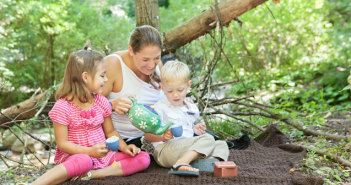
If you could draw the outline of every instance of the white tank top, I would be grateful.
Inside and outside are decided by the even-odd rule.
[[[124,62],[120,56],[116,54],[112,54],[120,60],[121,68],[123,79],[123,85],[121,91],[117,93],[112,92],[108,95],[108,99],[111,100],[115,99],[127,94],[131,94],[136,96],[138,103],[148,105],[152,105],[163,98],[164,94],[161,89],[157,90],[151,84],[147,83],[139,78]],[[140,137],[145,134],[132,125],[129,119],[126,115],[121,115],[113,111],[111,116],[114,127],[121,136],[128,141],[132,139]],[[160,74],[160,69],[159,71],[158,65],[155,70],[158,75]],[[154,84],[157,85],[159,84]]]

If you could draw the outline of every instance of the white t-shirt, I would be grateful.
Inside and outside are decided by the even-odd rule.
[[[187,105],[181,106],[175,106],[170,103],[167,99],[166,97],[154,104],[155,108],[155,110],[159,115],[161,120],[161,124],[162,126],[168,123],[169,122],[173,122],[175,126],[176,125],[182,125],[183,127],[183,135],[180,137],[194,137],[194,133],[193,129],[194,123],[199,117],[199,110],[197,106],[193,103],[190,102],[184,99],[184,103]],[[161,141],[162,142],[154,142],[152,143],[155,148],[160,144],[165,143]]]
[[[136,96],[138,103],[149,105],[153,105],[164,97],[164,93],[159,89],[155,89],[151,84],[147,83],[139,78],[124,62],[120,56],[116,54],[114,54],[120,61],[122,70],[123,80],[123,86],[120,92],[116,93],[112,92],[108,95],[108,99],[111,100],[115,99],[127,94],[131,94]],[[119,133],[123,139],[127,139],[127,141],[136,138],[140,137],[145,134],[132,125],[129,118],[125,115],[121,115],[113,111],[111,117],[113,124],[115,128]],[[158,75],[160,71],[158,67],[155,68],[156,72]],[[157,85],[159,84],[154,84]]]

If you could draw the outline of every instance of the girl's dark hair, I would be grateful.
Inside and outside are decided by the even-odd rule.
[[[63,80],[61,85],[57,91],[55,96],[56,100],[69,96],[71,98],[66,100],[72,101],[74,97],[78,98],[80,102],[85,103],[89,101],[93,96],[89,89],[87,88],[86,84],[83,80],[82,75],[83,72],[87,72],[93,77],[95,76],[96,72],[97,65],[103,62],[103,56],[97,51],[90,49],[90,43],[88,40],[83,49],[76,52],[71,53],[68,59],[64,75]]]
[[[138,52],[147,46],[158,46],[161,51],[162,47],[162,40],[159,31],[155,28],[149,25],[144,25],[135,28],[130,37],[129,44],[135,53]],[[159,89],[159,88],[156,84],[160,83],[160,77],[156,74],[156,70],[150,76],[150,80],[151,86],[152,84],[154,88]]]

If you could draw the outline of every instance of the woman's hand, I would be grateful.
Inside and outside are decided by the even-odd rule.
[[[128,144],[130,145],[126,145],[124,146],[126,147],[120,148],[122,152],[123,152],[129,155],[134,156],[135,156],[135,155],[140,153],[141,149],[137,147],[133,144]]]
[[[168,140],[173,139],[174,136],[173,135],[171,131],[171,129],[167,129],[162,135],[163,139],[163,141],[167,141]]]
[[[107,154],[109,150],[107,149],[106,148],[106,144],[102,143],[99,143],[89,148],[89,156],[97,158],[101,158],[107,155]]]
[[[113,110],[119,114],[123,115],[127,112],[128,112],[131,107],[132,103],[132,102],[129,98],[129,97],[134,98],[136,97],[133,95],[127,95],[116,99],[114,99],[111,101],[112,105],[112,110]]]
[[[205,123],[200,123],[198,124],[193,126],[193,130],[195,134],[200,135],[204,134],[206,129],[206,127]]]

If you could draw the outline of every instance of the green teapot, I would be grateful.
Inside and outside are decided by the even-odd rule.
[[[168,123],[162,127],[161,128],[161,123],[160,116],[149,106],[138,103],[135,98],[129,98],[132,102],[132,106],[126,114],[129,118],[130,119],[133,126],[146,133],[150,133],[154,134],[159,135],[163,134],[167,129],[173,125],[172,121]]]

